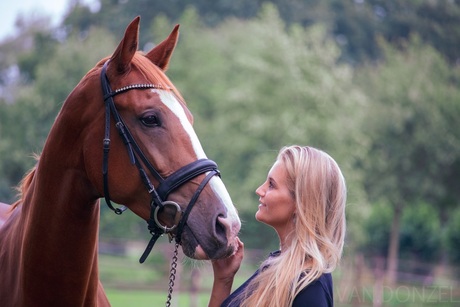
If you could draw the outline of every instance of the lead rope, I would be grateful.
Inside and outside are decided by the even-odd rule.
[[[174,253],[172,258],[171,265],[169,281],[169,287],[167,299],[166,303],[166,307],[170,307],[171,306],[171,302],[174,285],[176,276],[177,269],[176,271],[177,265],[178,257],[178,251],[179,243],[176,242],[175,245]]]

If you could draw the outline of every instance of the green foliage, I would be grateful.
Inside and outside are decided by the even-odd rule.
[[[33,70],[35,77],[34,83],[21,84],[20,90],[15,94],[15,103],[11,104],[5,102],[0,104],[0,113],[4,114],[0,123],[0,135],[2,140],[0,144],[0,171],[2,175],[2,180],[8,187],[3,186],[0,190],[3,201],[13,202],[14,195],[11,188],[17,184],[25,173],[35,162],[31,156],[35,153],[40,153],[49,131],[60,108],[67,96],[91,67],[95,65],[101,58],[110,54],[115,46],[114,40],[107,31],[95,28],[86,39],[82,39],[78,36],[71,36],[66,43],[56,46],[53,57],[38,63]]]
[[[256,248],[262,250],[266,254],[272,251],[278,250],[280,248],[279,243],[279,239],[274,229],[267,225],[256,221],[254,216],[257,209],[257,201],[255,200],[253,205],[254,209],[252,211],[248,210],[240,212],[240,218],[242,222],[242,231],[240,237],[244,243],[246,248]],[[261,261],[263,259],[257,259],[257,261]]]
[[[358,162],[357,166],[363,169],[364,178],[364,186],[371,201],[388,203],[394,210],[393,214],[398,214],[398,210],[414,212],[422,199],[425,203],[435,204],[438,220],[430,219],[420,223],[431,215],[424,212],[413,213],[413,218],[403,219],[401,227],[401,252],[407,256],[409,254],[405,247],[409,247],[413,251],[419,251],[421,258],[433,260],[438,256],[437,252],[442,246],[431,241],[440,239],[439,212],[446,212],[458,204],[458,187],[454,187],[453,174],[459,172],[458,163],[460,156],[460,130],[458,124],[459,110],[460,92],[455,84],[458,84],[458,70],[450,68],[444,59],[431,47],[423,44],[417,37],[413,37],[402,51],[382,41],[382,47],[385,51],[385,61],[378,66],[371,65],[359,71],[357,81],[372,99],[368,115],[362,129],[366,130],[369,151],[364,156],[364,160]],[[396,224],[390,226],[395,235],[391,237],[395,245],[399,242]],[[422,223],[426,228],[422,231],[414,231],[412,227],[421,227]],[[435,250],[424,249],[423,244]],[[431,230],[430,239],[425,237]],[[377,250],[382,251],[382,245]]]
[[[351,168],[351,161],[363,150],[358,150],[360,135],[359,124],[365,113],[361,107],[366,99],[360,90],[352,84],[354,74],[349,66],[336,64],[340,53],[334,42],[328,40],[322,27],[303,28],[297,25],[287,29],[273,6],[266,5],[256,19],[247,21],[232,19],[222,22],[218,27],[211,29],[204,27],[194,9],[187,10],[180,21],[182,26],[181,39],[173,59],[169,74],[184,96],[195,117],[195,128],[209,157],[219,163],[224,180],[240,213],[250,215],[252,220],[257,207],[257,197],[253,191],[262,183],[280,148],[288,144],[312,145],[327,150],[342,165],[350,186],[354,189],[350,199],[362,205],[362,197],[356,175]],[[257,233],[247,232],[258,227],[250,226],[242,230],[243,236],[254,237]],[[154,24],[155,28],[164,29],[164,20],[160,25]]]
[[[390,198],[393,203],[399,200],[411,202],[422,197],[439,200],[456,191],[446,189],[443,178],[449,173],[450,166],[459,159],[460,139],[458,123],[451,116],[459,116],[458,99],[460,92],[454,85],[458,72],[450,69],[445,61],[433,49],[414,38],[402,53],[385,44],[386,62],[377,68],[370,66],[362,72],[359,83],[374,99],[365,129],[368,133],[371,144],[367,159],[362,162],[367,174],[366,186],[373,199],[381,197]]]
[[[245,21],[230,19],[213,30],[204,28],[192,29],[186,24],[180,47],[174,58],[175,63],[170,70],[171,77],[181,89],[195,116],[196,128],[208,153],[221,165],[226,182],[238,189],[234,194],[247,198],[263,180],[280,147],[292,143],[310,144],[332,150],[336,141],[348,137],[339,133],[345,130],[338,128],[351,125],[344,118],[351,110],[359,93],[351,86],[351,71],[346,67],[336,65],[338,51],[333,42],[324,39],[324,31],[320,28],[305,29],[295,26],[288,32],[284,31],[285,26],[273,7],[267,5],[256,21]],[[245,208],[244,202],[235,201]]]
[[[431,204],[422,202],[407,208],[403,213],[401,233],[400,242],[401,246],[400,251],[401,258],[421,260],[427,262],[434,262],[439,261],[442,248],[442,232],[438,210]]]
[[[392,207],[388,203],[380,202],[373,204],[370,215],[363,223],[364,232],[366,233],[366,238],[360,248],[363,253],[369,256],[386,256],[388,249],[392,216],[393,212]]]
[[[416,259],[427,262],[432,261],[438,261],[442,247],[442,231],[439,217],[439,213],[433,205],[421,202],[410,207],[405,208],[402,217],[402,223],[400,241],[400,254],[401,258],[412,260]],[[370,256],[386,256],[388,252],[391,225],[394,212],[392,206],[384,202],[372,205],[371,214],[364,224],[365,231],[367,235],[365,243],[361,247],[361,251]]]
[[[107,207],[104,199],[100,199],[101,213],[101,217],[99,231],[102,237],[110,239],[114,238],[130,240],[144,240],[146,243],[151,237],[148,231],[146,222],[129,210],[125,211],[122,215],[117,215]]]
[[[409,39],[411,34],[418,34],[424,42],[431,45],[451,63],[456,63],[460,56],[458,49],[460,34],[458,30],[460,18],[460,4],[456,1],[383,1],[379,0],[357,1],[346,1],[330,0],[326,1],[310,0],[292,0],[288,2],[280,0],[261,1],[245,0],[218,0],[210,2],[205,0],[183,1],[139,0],[121,1],[101,0],[99,12],[92,12],[76,1],[65,22],[66,26],[86,31],[90,24],[104,26],[118,36],[124,29],[124,25],[138,15],[149,22],[160,16],[166,16],[169,20],[177,21],[189,7],[193,7],[206,27],[216,27],[228,18],[251,19],[256,17],[265,3],[269,3],[279,11],[279,16],[287,25],[298,24],[305,26],[321,24],[326,26],[328,35],[340,43],[341,59],[357,65],[368,59],[379,60],[383,54],[377,39],[382,37],[396,45]],[[149,35],[141,33],[142,45],[151,39]]]
[[[52,37],[51,33],[38,32],[34,36],[34,48],[28,52],[23,54],[19,56],[18,61],[18,65],[22,76],[26,81],[31,82],[37,78],[37,69],[41,63],[45,63],[49,61],[53,58],[55,50],[57,47],[58,42]]]

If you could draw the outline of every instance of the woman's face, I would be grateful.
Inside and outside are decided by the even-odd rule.
[[[256,191],[256,193],[259,197],[259,206],[255,216],[257,220],[273,227],[279,234],[285,230],[286,226],[292,227],[292,222],[295,209],[295,202],[293,197],[287,187],[286,182],[287,174],[284,165],[281,161],[276,161],[268,173],[267,179]]]

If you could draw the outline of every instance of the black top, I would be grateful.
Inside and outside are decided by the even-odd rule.
[[[294,300],[292,307],[333,307],[333,288],[332,277],[330,273],[325,273],[318,279],[309,284],[309,285],[298,293]],[[259,273],[261,269],[258,269],[252,276],[237,289],[222,303],[221,307],[239,307],[241,302],[238,300],[238,296],[245,290],[248,285]],[[270,253],[269,257],[276,257],[281,253],[278,251]]]

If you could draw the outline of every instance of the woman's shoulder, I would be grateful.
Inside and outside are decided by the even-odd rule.
[[[295,298],[293,303],[293,307],[303,307],[307,306],[324,307],[333,307],[333,288],[332,277],[330,273],[325,273],[302,290],[298,294]]]

